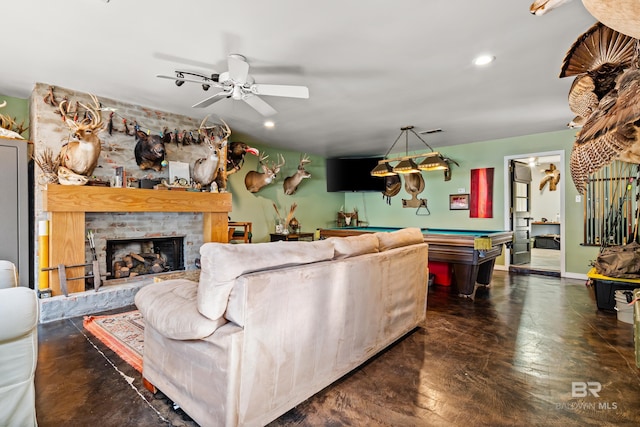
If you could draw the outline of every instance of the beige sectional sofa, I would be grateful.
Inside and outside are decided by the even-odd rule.
[[[390,233],[379,233],[309,242],[278,242],[239,245],[208,243],[201,247],[202,269],[199,283],[180,279],[157,283],[142,288],[134,299],[145,319],[145,340],[143,376],[176,403],[201,426],[254,426],[265,425],[355,368],[420,324],[425,319],[428,274],[427,263],[428,248],[419,229],[408,228]]]

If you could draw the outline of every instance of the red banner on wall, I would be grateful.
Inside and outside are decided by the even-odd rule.
[[[494,168],[484,168],[480,169],[471,169],[470,204],[470,218],[493,218],[493,205],[492,201],[493,197],[493,188]]]

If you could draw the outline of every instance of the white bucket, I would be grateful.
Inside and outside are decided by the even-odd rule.
[[[632,291],[616,290],[615,293],[615,298],[616,302],[615,309],[617,312],[617,316],[618,320],[626,323],[633,324],[634,305],[629,305],[627,301],[626,293],[630,293],[633,297]]]

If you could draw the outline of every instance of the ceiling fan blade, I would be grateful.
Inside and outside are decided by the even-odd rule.
[[[252,93],[259,95],[275,96],[299,98],[309,98],[309,91],[307,87],[303,86],[280,85],[260,84],[252,84],[251,89]]]
[[[247,82],[249,69],[249,65],[246,61],[240,58],[245,58],[240,55],[231,54],[228,58],[228,70],[229,78],[234,81],[240,84],[243,84]]]
[[[277,111],[262,99],[255,95],[250,95],[242,99],[248,104],[262,115],[266,117],[273,115],[277,113]]]
[[[229,96],[230,94],[225,91],[221,91],[193,105],[192,108],[204,108],[224,98]]]

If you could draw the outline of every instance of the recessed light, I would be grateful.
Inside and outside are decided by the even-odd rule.
[[[487,65],[492,62],[496,59],[495,56],[489,55],[481,55],[477,57],[476,57],[473,62],[475,66],[482,66]]]
[[[276,125],[275,124],[274,122],[269,120],[264,122],[264,126],[268,128],[272,128]]]

